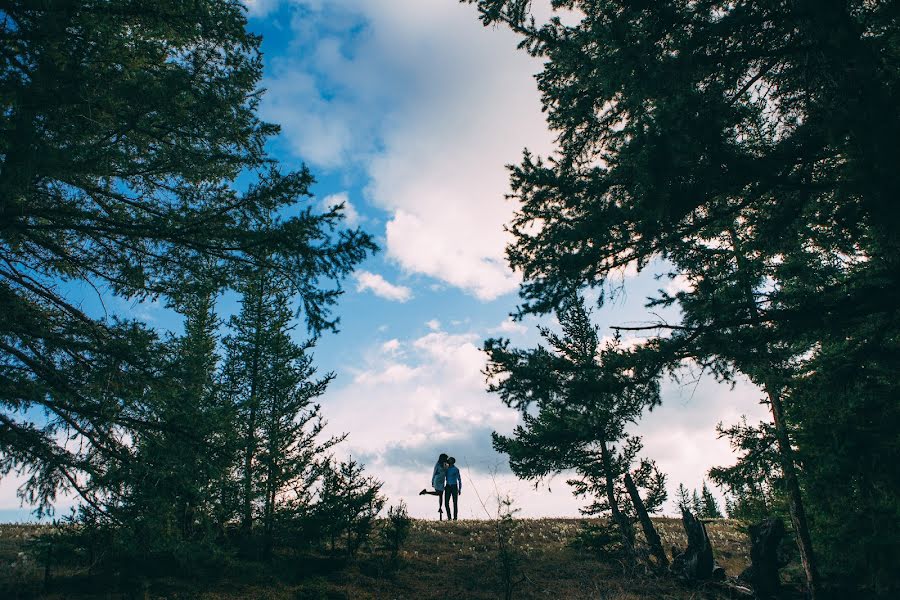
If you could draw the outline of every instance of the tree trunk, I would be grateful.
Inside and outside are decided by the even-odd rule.
[[[781,392],[781,386],[773,384],[773,378],[777,376],[771,362],[766,367],[767,372],[764,378],[764,389],[769,399],[777,441],[779,461],[782,469],[788,493],[790,514],[805,575],[810,600],[816,600],[818,594],[819,582],[817,568],[803,502],[802,495],[797,476],[793,451],[785,422]],[[736,231],[732,228],[730,233],[739,277],[748,273]],[[750,281],[744,276],[745,298],[749,311],[755,319],[759,319],[759,311],[755,301]]]
[[[751,565],[738,577],[752,586],[756,598],[760,600],[771,600],[778,598],[781,586],[780,581],[779,568],[783,565],[778,556],[778,548],[785,532],[784,525],[780,518],[774,517],[750,526],[749,533],[751,540]]]
[[[779,457],[789,495],[790,516],[797,540],[802,566],[805,574],[810,600],[816,600],[819,584],[818,574],[806,515],[796,471],[793,451],[783,417],[783,406],[779,392],[771,390],[771,386],[766,385],[766,391],[769,396],[779,451]]]
[[[639,519],[644,534],[651,551],[651,552],[661,566],[667,567],[669,562],[660,538],[647,511],[644,503],[640,496],[639,491],[630,474],[631,473],[625,473],[625,484]]]
[[[613,520],[619,528],[623,546],[626,551],[631,557],[635,557],[634,542],[634,534],[630,523],[625,515],[620,511],[616,500],[614,487],[615,475],[613,472],[609,450],[605,441],[600,441],[601,453],[601,457],[604,469],[606,494]]]
[[[243,511],[241,527],[244,532],[249,532],[252,528],[252,472],[255,442],[255,429],[256,407],[251,405],[250,410],[250,414],[248,419],[244,461],[243,502]]]
[[[714,561],[711,544],[704,524],[689,511],[682,507],[682,521],[688,540],[688,546],[684,551],[674,553],[672,564],[672,569],[690,581],[704,581],[712,579],[716,574],[717,569]],[[725,573],[719,568],[720,577]]]
[[[265,281],[260,278],[255,305],[254,341],[251,363],[249,404],[250,408],[250,414],[248,420],[245,452],[244,493],[244,508],[242,520],[242,529],[249,533],[252,529],[253,516],[252,511],[252,502],[253,460],[255,456],[256,444],[256,422],[259,388],[260,359],[262,340],[262,314],[265,291]]]

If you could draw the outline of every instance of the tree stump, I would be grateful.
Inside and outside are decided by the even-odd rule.
[[[691,581],[701,581],[719,578],[724,575],[724,571],[716,565],[713,558],[712,547],[704,524],[687,510],[682,509],[682,521],[688,540],[687,549],[673,553],[672,570],[679,575]]]
[[[770,517],[764,521],[750,526],[749,533],[751,540],[751,565],[738,578],[748,583],[753,587],[755,597],[761,600],[770,600],[778,597],[780,590],[780,582],[779,569],[783,565],[778,556],[778,549],[785,534],[784,522],[778,517]]]

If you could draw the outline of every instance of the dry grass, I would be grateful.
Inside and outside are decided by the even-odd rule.
[[[371,599],[494,599],[503,597],[498,555],[496,522],[475,520],[452,522],[414,521],[407,545],[401,550],[399,567],[392,567],[385,551],[370,549],[353,561],[325,556],[281,555],[270,569],[262,569],[257,565],[237,562],[212,580],[158,579],[141,585],[137,596],[152,598],[193,598],[214,599],[261,598],[298,600]],[[656,599],[684,600],[717,597],[713,589],[689,588],[669,577],[656,577],[645,571],[631,572],[615,560],[602,560],[575,543],[585,519],[520,519],[512,535],[511,544],[517,557],[518,571],[514,599],[572,599],[633,600]],[[121,586],[94,581],[88,586],[78,571],[55,570],[49,589],[43,585],[44,572],[40,557],[29,556],[24,546],[47,530],[39,527],[0,525],[0,590],[16,589],[15,598],[133,598],[135,590],[123,594]],[[745,538],[733,522],[718,519],[707,526],[721,563],[733,577],[748,564]],[[679,519],[656,519],[666,549],[686,543]]]

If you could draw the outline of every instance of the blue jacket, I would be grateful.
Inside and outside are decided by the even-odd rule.
[[[451,465],[447,470],[446,475],[446,485],[457,485],[460,492],[462,491],[462,486],[461,475],[459,469],[455,465]]]

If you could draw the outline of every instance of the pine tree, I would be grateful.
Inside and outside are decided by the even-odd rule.
[[[214,294],[209,287],[201,284],[193,292],[182,297],[179,308],[184,316],[184,335],[165,344],[160,374],[150,388],[143,407],[155,424],[154,428],[140,432],[132,441],[133,457],[118,471],[96,480],[104,485],[107,509],[133,538],[118,551],[148,555],[164,553],[185,558],[188,543],[209,544],[216,535],[216,487],[221,480],[229,476],[230,458],[221,438],[232,426],[230,409],[221,399],[216,378],[217,362],[217,320],[214,310]]]
[[[687,488],[680,482],[677,491],[677,505],[680,510],[685,511],[690,511],[692,507],[691,503],[691,499],[688,492]]]
[[[273,301],[273,321],[266,325],[269,329],[267,343],[271,344],[264,394],[261,409],[260,446],[258,460],[261,473],[261,489],[264,495],[262,517],[264,532],[270,541],[273,534],[280,496],[288,491],[293,495],[294,507],[309,499],[313,485],[319,477],[319,464],[329,448],[341,441],[343,437],[318,440],[325,424],[318,404],[313,404],[314,400],[323,394],[334,376],[331,372],[320,379],[314,379],[316,372],[311,354],[312,344],[298,345],[290,339],[292,314],[284,294],[276,291]]]
[[[738,424],[728,427],[718,426],[719,435],[729,439],[733,450],[738,454],[738,461],[735,465],[728,467],[713,467],[709,473],[711,480],[726,491],[726,497],[731,497],[731,505],[728,511],[730,517],[750,521],[759,521],[774,515],[789,519],[788,501],[784,493],[785,488],[777,454],[773,426],[765,422],[753,427],[743,418]]]
[[[702,505],[702,512],[699,514],[704,518],[712,519],[713,518],[722,518],[723,516],[717,501],[708,487],[705,480],[702,485],[701,495]]]
[[[94,481],[130,452],[122,440],[152,430],[155,424],[139,410],[143,382],[153,371],[146,358],[155,336],[139,323],[91,315],[80,307],[81,290],[93,287],[130,300],[171,299],[213,261],[217,287],[235,283],[241,270],[267,268],[279,272],[301,300],[308,325],[314,333],[334,325],[329,310],[340,291],[337,284],[373,247],[370,237],[358,231],[342,231],[340,210],[318,215],[304,209],[276,221],[264,232],[251,226],[261,215],[270,216],[305,199],[313,177],[304,169],[282,174],[265,153],[265,143],[278,129],[257,117],[262,69],[259,37],[247,32],[243,5],[237,1],[13,0],[4,2],[0,22],[0,97],[4,98],[0,121],[0,375],[0,474],[23,468],[30,475],[22,490],[29,500],[48,508],[60,489],[75,490],[89,506],[100,506]],[[243,172],[252,183],[243,193],[232,183]],[[36,423],[24,415],[46,411],[47,419]]]
[[[690,504],[691,511],[694,515],[698,517],[702,517],[704,508],[701,498],[697,490],[695,488],[692,493]]]
[[[594,498],[593,502],[582,510],[588,514],[610,514],[617,528],[623,548],[633,556],[635,543],[633,521],[639,521],[654,554],[661,565],[668,562],[648,513],[658,510],[665,498],[663,477],[651,462],[643,461],[637,471],[630,471],[641,449],[640,439],[625,433],[626,425],[637,420],[645,408],[658,404],[658,384],[654,373],[646,373],[614,342],[601,347],[599,332],[581,298],[573,295],[557,312],[562,334],[541,327],[540,333],[550,347],[527,350],[511,349],[507,340],[493,339],[486,340],[488,390],[498,394],[504,403],[520,411],[523,424],[517,427],[511,437],[493,434],[495,449],[509,455],[511,468],[517,476],[527,479],[539,479],[549,474],[574,469],[579,477],[570,481],[576,494]],[[646,498],[641,497],[638,487],[646,489]]]
[[[231,321],[232,334],[225,342],[229,358],[225,370],[228,375],[232,402],[238,415],[240,446],[236,468],[240,482],[240,521],[245,532],[250,532],[256,519],[261,518],[264,533],[269,540],[273,533],[279,497],[290,488],[295,507],[310,495],[313,484],[318,477],[318,464],[328,449],[343,438],[318,439],[324,425],[319,406],[312,402],[324,392],[333,374],[317,380],[309,351],[313,344],[297,345],[291,338],[293,314],[283,287],[273,273],[259,272],[249,275],[242,288],[241,311]]]
[[[654,305],[678,305],[684,318],[680,323],[649,323],[650,329],[671,329],[673,335],[653,341],[661,361],[697,360],[725,379],[740,371],[763,389],[771,411],[777,460],[810,594],[814,599],[820,586],[803,485],[811,466],[796,455],[828,449],[828,438],[801,435],[805,423],[793,420],[839,407],[843,401],[828,394],[815,399],[803,395],[801,379],[816,371],[820,351],[850,338],[867,346],[866,356],[886,356],[894,369],[900,290],[900,226],[890,210],[900,188],[896,139],[900,131],[900,117],[895,109],[900,47],[895,40],[896,13],[887,4],[866,2],[654,3],[574,0],[553,5],[572,9],[573,18],[538,23],[530,18],[528,0],[463,0],[477,5],[484,24],[504,23],[522,37],[522,47],[545,62],[537,79],[550,126],[557,132],[557,151],[546,161],[528,154],[512,172],[512,188],[521,206],[509,227],[515,239],[506,252],[512,267],[523,274],[521,313],[549,313],[575,289],[604,286],[616,270],[635,263],[640,270],[665,258],[671,266],[670,276],[689,281],[689,288],[671,296],[661,292]],[[837,490],[853,477],[852,471],[830,471],[816,469]],[[896,403],[874,437],[885,441],[897,414]],[[885,332],[871,345],[855,332],[870,325]],[[871,471],[867,495],[890,482]],[[847,374],[862,386],[867,378],[860,369]],[[793,404],[800,396],[812,402],[809,412]],[[879,450],[895,457],[894,444],[884,443]],[[853,459],[847,454],[832,463],[844,465]]]
[[[320,522],[324,524],[323,533],[330,542],[331,550],[335,550],[338,540],[343,536],[347,553],[354,555],[362,545],[368,542],[376,518],[386,502],[380,492],[383,483],[370,476],[363,475],[363,466],[351,458],[346,461],[336,462],[332,458],[323,463],[323,475],[318,500],[315,504],[314,509]]]

